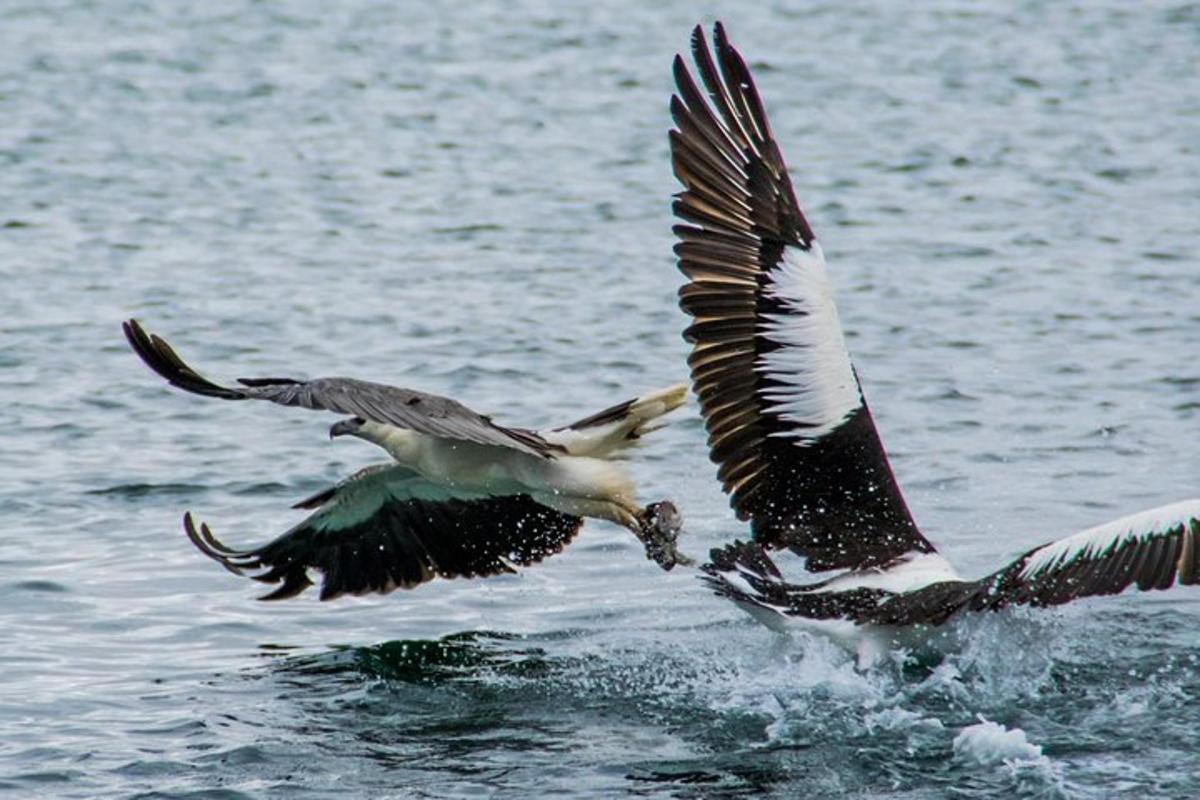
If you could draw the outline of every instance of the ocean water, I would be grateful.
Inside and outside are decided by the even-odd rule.
[[[181,535],[181,513],[192,509],[234,546],[263,542],[299,518],[289,504],[379,457],[361,442],[326,439],[330,416],[186,396],[165,386],[127,351],[118,323],[135,315],[213,376],[348,374],[451,395],[512,425],[558,424],[684,377],[683,315],[675,308],[667,142],[670,59],[714,10],[680,2],[450,4],[125,0],[6,0],[0,13],[0,795],[27,798],[615,797],[1194,797],[1200,794],[1200,594],[1188,590],[1083,602],[1051,613],[990,616],[960,624],[945,659],[906,654],[868,674],[823,641],[775,636],[707,592],[687,569],[662,574],[623,530],[593,522],[567,552],[513,577],[436,584],[382,598],[257,604],[260,588],[205,561]],[[859,373],[917,521],[967,575],[980,575],[1030,546],[1123,514],[1197,494],[1200,405],[1200,6],[1194,3],[1018,2],[1003,9],[950,0],[926,4],[769,2],[718,10],[756,74],[808,216],[823,242]],[[671,496],[687,515],[687,549],[696,556],[744,532],[719,492],[693,405],[630,461],[646,501]]]

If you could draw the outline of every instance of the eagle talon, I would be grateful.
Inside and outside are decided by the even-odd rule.
[[[639,516],[642,532],[641,538],[645,547],[647,558],[654,561],[665,570],[669,571],[677,565],[694,566],[694,560],[678,551],[676,544],[682,529],[682,517],[672,502],[664,500],[647,506]]]

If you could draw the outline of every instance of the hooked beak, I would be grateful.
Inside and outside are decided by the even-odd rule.
[[[332,425],[329,431],[329,437],[331,440],[339,436],[356,434],[360,424],[353,420],[343,420]]]

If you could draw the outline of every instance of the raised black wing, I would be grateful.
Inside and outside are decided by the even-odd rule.
[[[720,466],[718,475],[740,519],[750,519],[756,540],[769,547],[787,546],[806,557],[806,567],[813,571],[884,564],[907,552],[932,552],[934,548],[918,531],[896,482],[849,358],[820,247],[801,211],[750,72],[718,22],[715,28],[715,61],[700,27],[693,32],[692,51],[708,100],[679,55],[673,64],[678,93],[672,98],[671,109],[677,128],[669,133],[675,173],[686,189],[678,195],[673,210],[686,224],[677,225],[679,268],[690,280],[680,291],[681,307],[695,319],[684,335],[694,346],[688,361],[708,432],[711,457]]]
[[[146,332],[135,319],[123,323],[124,333],[131,347],[148,366],[174,386],[194,394],[231,400],[260,399],[283,405],[337,412],[434,436],[510,448],[543,457],[551,457],[560,449],[546,441],[533,431],[502,427],[453,399],[381,384],[348,378],[323,378],[305,381],[288,378],[239,379],[240,386],[228,387],[213,383],[184,362],[163,338]]]
[[[561,551],[579,532],[584,520],[543,506],[526,495],[489,497],[453,494],[449,489],[428,482],[399,465],[380,465],[363,470],[336,486],[298,503],[297,507],[318,509],[303,521],[263,547],[237,551],[219,542],[205,523],[197,526],[189,512],[184,519],[185,532],[198,549],[233,573],[280,586],[260,600],[290,599],[312,585],[309,569],[322,573],[321,601],[347,594],[387,593],[399,588],[412,588],[435,578],[478,577],[513,572],[516,566],[530,565]]]

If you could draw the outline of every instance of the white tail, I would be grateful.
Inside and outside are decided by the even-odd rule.
[[[539,432],[546,440],[564,447],[570,455],[603,458],[631,445],[644,435],[666,424],[661,417],[683,404],[687,395],[687,384],[680,383],[633,399],[611,407],[564,427]]]

